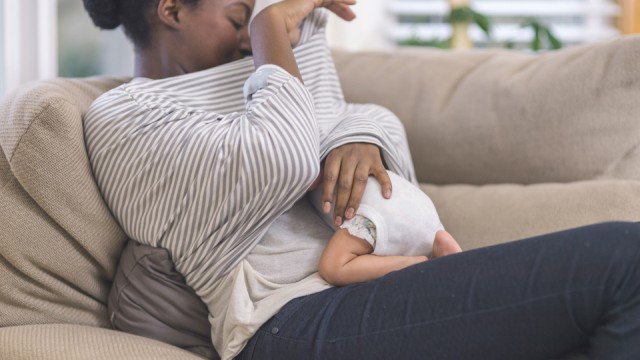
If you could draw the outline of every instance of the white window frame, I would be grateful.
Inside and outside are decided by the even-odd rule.
[[[5,81],[4,77],[5,69],[5,58],[4,35],[4,26],[0,25],[0,99],[4,98],[5,90]],[[0,0],[0,16],[1,24],[4,24],[4,0]]]
[[[1,91],[6,94],[22,84],[30,81],[54,77],[58,75],[57,50],[57,0],[3,0],[0,4],[2,8],[2,18],[0,24],[0,34],[3,38],[2,43],[3,48],[0,75],[4,87]]]
[[[56,0],[38,0],[38,50],[39,54],[38,61],[38,75],[40,79],[56,77],[58,74],[58,43],[57,36],[58,32],[57,11],[58,5]]]
[[[617,3],[605,0],[549,0],[532,2],[501,0],[481,0],[471,2],[474,9],[490,16],[535,16],[539,17],[558,16],[581,16],[585,22],[585,26],[567,25],[551,25],[561,40],[573,43],[586,43],[613,38],[620,35],[619,30],[606,23],[606,19],[614,18],[620,14],[620,9]],[[442,17],[446,16],[450,10],[448,1],[427,1],[391,0],[389,8],[390,12],[395,15],[434,15]],[[451,27],[447,24],[440,23],[415,25],[417,24],[397,24],[392,30],[391,37],[398,41],[415,36],[422,39],[435,38],[445,39],[451,35]],[[523,29],[517,24],[497,25],[494,31],[494,39],[498,41],[514,40],[519,41],[530,39],[532,34],[530,29]],[[485,40],[483,32],[476,26],[471,26],[470,35],[474,41],[481,42]]]

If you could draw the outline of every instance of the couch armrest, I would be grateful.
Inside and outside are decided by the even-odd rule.
[[[35,359],[68,360],[80,359],[111,360],[116,359],[157,360],[161,359],[172,360],[202,360],[202,358],[184,350],[153,340],[107,329],[74,325],[52,324],[54,325],[39,325],[21,326],[0,328],[0,359],[25,360]]]
[[[637,60],[640,56],[640,36],[626,36],[610,42],[574,47],[538,55],[506,50],[445,51],[432,49],[403,49],[392,52],[370,52],[352,53],[336,51],[334,56],[347,101],[359,103],[375,103],[387,107],[400,117],[406,127],[419,181],[439,184],[464,183],[468,184],[562,182],[600,178],[640,179],[640,100],[640,73],[637,69]]]

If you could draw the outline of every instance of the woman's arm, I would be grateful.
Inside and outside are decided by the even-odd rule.
[[[257,15],[251,25],[251,42],[256,69],[265,64],[278,65],[303,82],[290,45],[296,42],[299,35],[299,24],[315,7],[326,7],[345,20],[352,20],[355,16],[349,7],[356,0],[286,0],[268,7]],[[331,151],[324,163],[323,182],[323,212],[328,213],[331,209],[334,191],[337,193],[334,213],[337,227],[343,220],[352,218],[359,205],[369,175],[374,175],[382,185],[383,196],[388,199],[391,195],[391,183],[385,169],[379,147],[374,144],[364,143],[349,143],[341,146]]]

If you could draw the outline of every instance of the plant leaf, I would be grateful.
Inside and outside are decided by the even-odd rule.
[[[456,7],[452,9],[448,18],[446,20],[453,24],[456,23],[469,22],[473,20],[473,12],[469,6],[464,6],[462,7]]]
[[[537,52],[538,51],[539,51],[541,47],[541,43],[540,34],[539,30],[538,30],[534,28],[534,37],[531,44],[532,50]]]
[[[492,33],[492,26],[490,21],[488,17],[483,14],[479,13],[475,11],[471,10],[472,12],[473,22],[475,22],[483,31],[487,36],[490,39],[492,36],[491,31]]]
[[[552,49],[557,50],[563,47],[562,41],[558,39],[553,33],[550,28],[547,28],[546,35],[549,42],[552,48]]]

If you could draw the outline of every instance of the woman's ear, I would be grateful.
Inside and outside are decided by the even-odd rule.
[[[158,4],[157,11],[157,16],[161,23],[172,28],[176,28],[180,27],[180,13],[182,10],[182,2],[179,0],[160,0]]]

